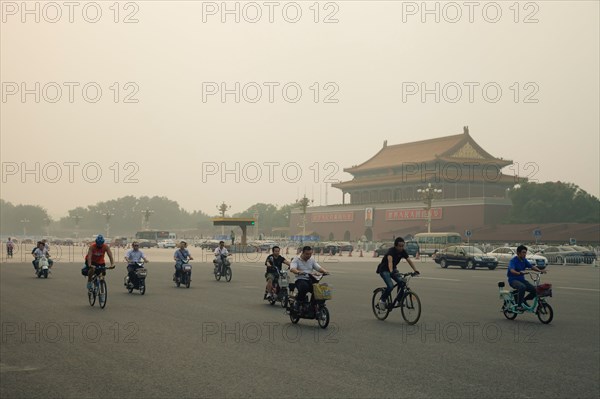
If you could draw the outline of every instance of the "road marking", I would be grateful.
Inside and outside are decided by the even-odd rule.
[[[23,367],[9,366],[3,363],[0,363],[0,373],[11,372],[24,372],[33,371],[37,370],[37,368],[27,367]]]
[[[455,279],[439,278],[427,277],[423,277],[419,276],[418,279],[424,279],[435,280],[452,281],[462,281],[459,279]]]
[[[565,289],[578,290],[587,291],[600,292],[600,290],[598,289],[581,288],[573,287],[565,287],[557,286],[553,288]]]

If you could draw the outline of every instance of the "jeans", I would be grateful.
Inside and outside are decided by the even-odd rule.
[[[312,285],[310,281],[305,279],[296,279],[295,286],[297,288],[298,292],[296,298],[296,303],[300,303],[304,302],[305,299],[308,292],[312,293],[313,292],[312,287]]]
[[[384,271],[380,273],[381,278],[383,279],[386,285],[386,288],[381,297],[381,301],[385,302],[392,291],[394,286],[393,279],[397,283],[402,287],[404,284],[404,282],[399,274],[400,273],[391,273],[388,271]]]
[[[135,270],[141,267],[134,263],[129,263],[131,264],[128,264],[127,268],[129,279],[130,282],[135,285],[137,284],[137,276],[135,272]]]
[[[534,286],[526,280],[521,281],[513,280],[510,284],[511,287],[518,290],[518,301],[517,305],[520,306],[522,305],[523,301],[532,300],[536,295],[536,290]],[[529,294],[524,298],[525,291]]]

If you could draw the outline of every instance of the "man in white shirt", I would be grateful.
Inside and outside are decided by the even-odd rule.
[[[223,264],[221,256],[225,256],[226,257],[230,255],[230,254],[224,245],[224,241],[220,241],[218,246],[215,250],[214,252],[215,258],[213,261],[216,270],[218,267],[218,272],[223,276],[223,272],[222,268]]]
[[[307,293],[312,291],[312,283],[309,276],[314,270],[324,274],[328,274],[328,272],[316,262],[316,260],[312,257],[313,251],[310,246],[304,246],[300,255],[300,256],[294,258],[292,262],[290,271],[297,275],[295,285],[298,290],[295,305],[296,305],[304,301]]]
[[[125,256],[125,260],[128,264],[127,269],[130,282],[136,283],[135,279],[137,278],[135,272],[135,270],[140,267],[136,264],[142,259],[145,263],[149,262],[145,257],[143,252],[139,248],[139,243],[135,241],[132,244],[132,249],[126,252]]]
[[[39,258],[44,257],[48,258],[48,266],[52,268],[53,262],[49,257],[49,253],[47,248],[46,247],[44,242],[40,241],[37,242],[37,246],[32,252],[32,257],[33,255],[34,259],[32,262],[36,274],[37,274],[39,265]]]

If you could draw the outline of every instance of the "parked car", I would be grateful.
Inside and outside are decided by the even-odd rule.
[[[392,242],[385,242],[380,244],[376,247],[375,252],[376,257],[383,256],[385,255],[390,248],[394,246],[394,243]]]
[[[162,240],[158,242],[157,246],[160,248],[176,248],[176,246],[175,241],[168,239],[164,240]]]
[[[349,252],[354,250],[354,246],[349,242],[337,242],[338,248],[339,246],[340,251],[347,252]]]
[[[493,270],[498,266],[498,261],[495,257],[486,255],[485,253],[476,247],[472,246],[450,246],[443,249],[436,254],[435,260],[442,268],[446,268],[451,265],[457,265],[464,269],[466,268],[473,269],[477,267],[486,267],[491,270]]]
[[[140,241],[139,243],[139,247],[142,248],[150,248],[157,247],[157,243],[153,241]]]
[[[597,258],[597,257],[596,253],[592,250],[582,246],[575,245],[571,247],[583,254],[583,262],[587,264],[592,264]]]
[[[499,266],[500,265],[508,266],[510,260],[516,256],[516,247],[500,247],[491,251],[486,254],[488,256],[497,258]],[[527,260],[533,265],[539,267],[537,268],[543,269],[547,266],[548,262],[547,258],[543,256],[539,255],[533,253],[528,251],[526,257]]]
[[[542,255],[547,258],[548,262],[551,264],[578,263],[584,262],[584,253],[575,249],[575,248],[567,246],[548,246],[540,252],[538,254]]]
[[[308,243],[304,244],[313,247],[313,254],[326,254],[331,253],[331,255],[335,255],[335,254],[339,253],[339,248],[340,248],[338,244],[333,242],[323,242],[319,243]],[[300,251],[302,250],[302,246],[299,246],[298,249]]]

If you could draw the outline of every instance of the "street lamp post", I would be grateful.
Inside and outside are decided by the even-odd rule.
[[[23,225],[23,235],[25,238],[26,234],[26,224],[30,222],[28,219],[21,219],[20,221]]]
[[[76,239],[78,239],[79,231],[79,221],[84,218],[83,217],[79,215],[74,215],[70,217],[75,220],[75,226],[76,230],[75,231]]]
[[[302,224],[301,226],[303,230],[302,239],[301,245],[302,243],[303,245],[303,241],[306,235],[306,210],[309,205],[313,203],[313,200],[309,200],[305,194],[302,199],[296,201],[296,206],[300,207],[302,210]]]
[[[144,216],[142,229],[147,230],[149,230],[149,216],[155,212],[147,207],[146,210],[141,211],[141,212]]]
[[[229,205],[225,204],[224,200],[222,203],[222,204],[217,206],[217,208],[222,218],[225,218],[225,213],[232,207]],[[224,234],[224,226],[221,226],[222,234],[223,236]]]
[[[432,187],[431,183],[428,183],[427,187],[423,189],[418,189],[417,191],[420,195],[426,205],[427,215],[427,232],[430,233],[431,231],[431,215],[432,201],[436,195],[442,193],[442,190]]]
[[[100,213],[105,217],[106,223],[106,236],[107,238],[111,235],[109,233],[110,231],[110,220],[113,215],[114,217],[114,212],[113,214],[110,210],[106,210],[106,211]]]

